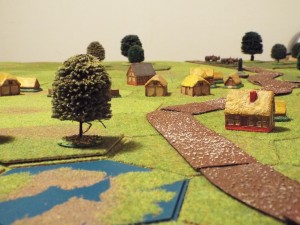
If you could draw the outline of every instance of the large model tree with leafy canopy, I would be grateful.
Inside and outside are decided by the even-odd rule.
[[[137,45],[133,45],[135,46],[130,47],[128,51],[128,59],[130,63],[139,63],[144,61],[144,52],[143,48]]]
[[[276,44],[272,47],[271,52],[271,57],[278,61],[279,63],[279,60],[286,58],[287,50],[287,48],[282,44]]]
[[[138,36],[136,35],[126,35],[121,41],[121,54],[126,57],[128,57],[128,51],[132,46],[137,45],[141,47],[142,47],[142,44]]]
[[[102,120],[111,118],[110,101],[111,100],[110,93],[111,82],[108,74],[97,58],[91,55],[85,54],[80,54],[70,58],[63,63],[63,66],[58,69],[53,84],[52,117],[62,120],[70,120],[79,122],[79,133],[78,137],[82,139],[83,133],[83,129],[82,127],[83,123],[88,123],[95,120]]]
[[[261,54],[263,51],[262,39],[260,35],[258,33],[250,31],[252,32],[246,32],[242,39],[242,44],[241,48],[243,53],[252,55],[251,56],[251,61],[255,60],[254,59],[254,55],[257,54]]]
[[[297,57],[300,52],[300,43],[298,43],[294,44],[294,46],[292,48],[291,53],[292,57],[297,58]]]
[[[92,42],[88,45],[87,50],[87,54],[90,54],[94,56],[100,60],[101,61],[103,61],[105,58],[105,50],[101,44],[97,41],[93,41],[95,42]]]

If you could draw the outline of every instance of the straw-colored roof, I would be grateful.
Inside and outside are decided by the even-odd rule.
[[[242,82],[238,74],[236,73],[234,74],[230,74],[229,76],[225,77],[224,78],[224,82],[225,84],[228,80],[228,79],[232,78],[236,85],[237,84],[241,84]]]
[[[209,85],[209,81],[208,83],[203,77],[192,74],[190,75],[189,75],[186,77],[185,78],[182,82],[181,85],[187,87],[193,87],[198,83],[196,82],[200,82],[198,81],[206,83]]]
[[[27,78],[29,77],[24,78],[26,77],[17,77],[18,80],[21,84],[21,88],[39,88],[40,86],[38,81],[37,78],[31,77]]]
[[[204,71],[208,77],[213,77],[214,71],[212,68],[204,67],[206,68],[203,68]]]
[[[12,75],[8,73],[2,72],[0,72],[0,85],[4,85],[2,84],[7,80],[14,80],[18,82],[19,83],[20,83],[17,79],[17,78]]]
[[[286,115],[286,102],[283,100],[276,100],[275,103],[275,115]]]
[[[257,99],[253,102],[250,102],[250,94],[251,90],[230,90],[227,95],[225,109],[225,114],[251,115],[266,116],[270,116],[272,112],[273,108],[273,105],[274,93],[271,91],[256,90],[257,95]]]
[[[159,83],[163,86],[167,86],[168,83],[167,82],[161,75],[157,74],[154,76],[146,82],[145,86],[146,86],[152,81],[156,81],[161,82]]]
[[[215,71],[214,70],[213,76],[215,80],[222,80],[223,78],[223,74],[221,72]]]

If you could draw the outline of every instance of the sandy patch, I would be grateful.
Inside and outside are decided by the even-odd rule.
[[[17,199],[23,197],[33,196],[43,192],[50,187],[55,186],[59,187],[65,190],[71,190],[77,188],[85,187],[90,186],[99,182],[103,180],[107,175],[103,172],[92,171],[84,170],[74,170],[70,168],[58,168],[60,169],[51,170],[39,173],[33,179],[29,184],[25,186],[20,190],[18,190],[10,194],[8,198],[10,200]]]

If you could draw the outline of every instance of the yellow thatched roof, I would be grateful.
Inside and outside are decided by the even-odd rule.
[[[14,76],[8,73],[2,72],[0,72],[0,85],[4,85],[2,84],[7,80],[14,80],[18,82],[19,83],[20,83]]]
[[[18,80],[21,84],[21,88],[39,88],[40,86],[39,82],[38,82],[37,78],[31,77],[29,78],[25,77],[27,78],[23,77],[17,77]]]
[[[230,90],[227,95],[225,109],[225,114],[232,114],[247,115],[270,116],[273,110],[274,94],[272,91],[268,91],[258,90],[256,91],[257,95],[257,99],[253,102],[250,102],[250,94],[251,90]]]
[[[236,73],[234,74],[230,74],[229,76],[225,77],[224,78],[224,82],[225,84],[228,80],[228,79],[232,78],[236,85],[237,84],[241,84],[242,82],[238,74]]]
[[[160,82],[162,86],[167,86],[168,83],[167,82],[161,75],[157,74],[154,76],[146,82],[145,86],[146,86],[152,81],[156,81]]]
[[[275,103],[275,115],[286,115],[286,102],[283,100],[276,100]]]
[[[214,80],[223,80],[223,74],[221,72],[215,71],[213,74]]]
[[[208,77],[213,77],[214,71],[212,68],[205,67],[204,69],[203,67],[204,72],[206,73]]]
[[[198,83],[196,82],[200,82],[198,81],[206,83],[209,85],[209,83],[202,77],[197,75],[191,74],[193,75],[189,75],[186,77],[185,78],[182,82],[181,85],[187,87],[193,87]]]
[[[200,76],[204,78],[205,79],[209,78],[213,78],[213,69],[211,68],[197,67],[193,67],[195,68],[190,68],[190,72],[191,76],[192,74]]]

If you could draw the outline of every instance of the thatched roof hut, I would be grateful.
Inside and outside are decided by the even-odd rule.
[[[37,78],[33,77],[17,77],[18,80],[21,84],[21,89],[30,89],[39,90],[40,88],[40,84]]]
[[[134,63],[129,66],[127,73],[127,84],[132,85],[145,85],[146,82],[156,74],[156,73],[151,63]]]
[[[274,95],[273,91],[254,90],[230,90],[227,95],[225,109],[224,111],[225,115],[225,127],[228,129],[240,130],[255,131],[270,132],[274,126],[274,114],[275,110]]]
[[[210,93],[210,83],[206,80],[200,76],[192,74],[193,75],[189,75],[182,81],[181,86],[181,93],[187,95],[194,96],[209,95]]]
[[[0,96],[3,96],[16,95],[20,94],[20,82],[12,75],[8,73],[5,73],[1,72],[0,75]]]
[[[226,77],[224,77],[224,87],[229,88],[240,88],[244,86],[242,83],[242,82],[238,74],[236,73],[234,74],[232,74]]]
[[[151,78],[151,79],[146,82],[145,87],[145,95],[148,96],[166,96],[168,93],[167,88],[168,84],[167,82],[161,75],[157,74],[156,75]]]

